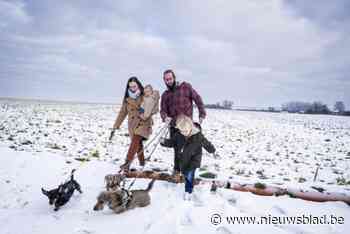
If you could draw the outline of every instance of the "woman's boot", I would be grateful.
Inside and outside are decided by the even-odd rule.
[[[141,139],[139,146],[139,148],[137,154],[140,166],[145,166],[145,159],[144,154],[143,143]]]
[[[130,168],[131,161],[127,160],[126,159],[125,163],[120,166],[120,169],[124,171],[124,172],[128,172]]]
[[[137,135],[134,135],[130,144],[126,159],[125,163],[120,166],[121,169],[126,172],[129,171],[129,170],[131,163],[133,160],[136,153],[137,152],[138,152],[140,148],[140,144],[142,137]]]
[[[137,154],[140,166],[145,166],[145,160],[143,151],[142,151]]]

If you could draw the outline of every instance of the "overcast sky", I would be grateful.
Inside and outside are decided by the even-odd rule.
[[[162,92],[165,88],[162,78],[162,72],[169,68],[174,69],[179,81],[188,81],[201,95],[205,103],[213,103],[226,99],[233,100],[235,105],[264,107],[269,106],[280,106],[283,102],[295,100],[304,101],[321,101],[333,107],[335,101],[342,100],[350,110],[350,0],[289,0],[225,0],[197,0],[193,1],[183,0],[134,1],[110,0],[91,1],[79,0],[0,0],[0,96],[102,102],[117,102],[121,100],[128,77],[135,75],[145,84],[150,83]]]

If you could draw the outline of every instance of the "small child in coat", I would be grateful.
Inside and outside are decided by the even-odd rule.
[[[142,120],[146,120],[147,119],[158,112],[159,112],[159,102],[160,96],[158,91],[157,90],[153,90],[153,87],[150,85],[146,85],[144,89],[144,93],[143,100],[139,109],[140,117]]]
[[[204,148],[207,152],[211,153],[215,153],[215,148],[212,143],[205,138],[201,131],[201,128],[199,124],[195,123],[188,116],[182,115],[177,118],[176,123],[176,129],[178,130],[171,139],[162,139],[161,144],[162,146],[171,148],[173,147],[179,150],[180,166],[181,173],[184,175],[185,181],[185,187],[184,200],[191,200],[194,184],[195,172],[198,167],[199,169],[201,165],[202,153],[202,148]]]

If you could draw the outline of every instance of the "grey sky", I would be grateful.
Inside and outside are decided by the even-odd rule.
[[[283,0],[249,0],[221,1],[199,0],[117,1],[113,0],[91,1],[76,0],[46,1],[22,0],[6,1],[0,0],[0,96],[22,97],[103,102],[117,102],[121,100],[127,79],[133,75],[163,91],[165,87],[161,78],[163,70],[170,68],[174,69],[180,81],[189,81],[202,96],[206,104],[229,99],[242,106],[279,106],[283,102],[295,100],[304,101],[323,101],[332,107],[335,101],[342,100],[350,108],[350,80],[349,76],[350,64],[350,5],[348,0],[321,1]]]

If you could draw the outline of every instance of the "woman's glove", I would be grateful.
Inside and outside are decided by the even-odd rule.
[[[138,110],[140,114],[143,114],[145,112],[144,108],[140,107]]]
[[[109,141],[112,141],[113,138],[115,133],[116,128],[113,128],[111,132],[109,137]]]

